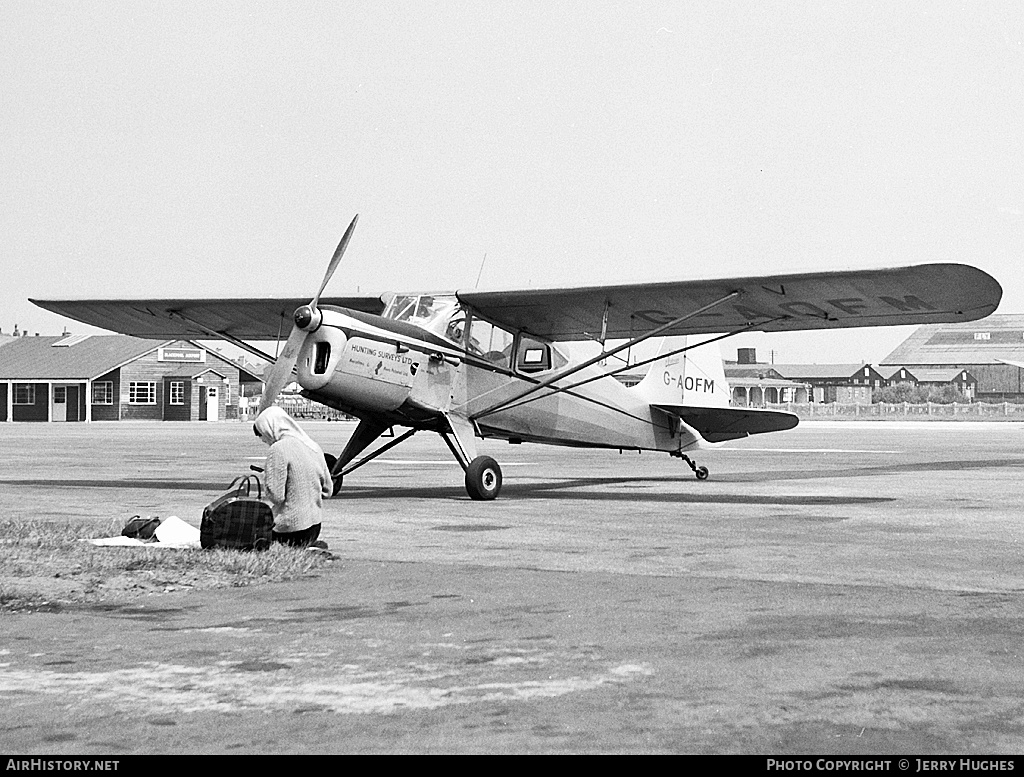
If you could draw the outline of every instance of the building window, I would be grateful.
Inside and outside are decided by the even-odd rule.
[[[129,386],[129,403],[135,405],[152,405],[156,404],[156,393],[157,384],[154,382],[131,382]]]
[[[174,381],[169,384],[170,395],[169,404],[172,405],[184,405],[184,387],[185,385],[183,381]]]
[[[67,395],[65,386],[55,386],[53,390],[53,400],[54,404],[66,404],[66,397]]]
[[[92,403],[102,405],[113,405],[113,382],[108,381],[93,383],[92,392]]]
[[[19,384],[15,383],[13,387],[13,405],[35,405],[35,384]]]

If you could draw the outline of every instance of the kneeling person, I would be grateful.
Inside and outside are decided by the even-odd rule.
[[[253,428],[256,435],[271,448],[265,466],[265,486],[272,508],[274,518],[273,541],[300,547],[315,545],[326,548],[324,543],[317,543],[321,528],[323,511],[322,500],[331,496],[333,492],[332,478],[321,449],[284,410],[272,405],[258,416]]]

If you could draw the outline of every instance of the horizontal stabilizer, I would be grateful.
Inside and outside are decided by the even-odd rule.
[[[742,438],[750,435],[792,429],[798,424],[798,416],[787,412],[752,408],[728,407],[701,407],[655,404],[653,406],[671,415],[677,416],[687,425],[698,432],[708,442],[713,443]]]

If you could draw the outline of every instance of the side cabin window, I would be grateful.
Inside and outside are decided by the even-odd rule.
[[[464,345],[470,353],[480,356],[498,366],[509,367],[514,343],[514,336],[506,330],[474,316],[471,320],[468,339]]]
[[[537,373],[563,367],[567,364],[568,360],[550,344],[522,336],[517,353],[516,370],[522,373]]]

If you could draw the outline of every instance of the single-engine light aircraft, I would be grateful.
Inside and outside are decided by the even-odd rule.
[[[701,481],[709,472],[688,456],[695,449],[754,434],[793,428],[799,420],[789,412],[732,406],[718,350],[699,347],[748,330],[769,332],[973,321],[993,313],[1003,293],[995,278],[965,264],[939,263],[875,270],[839,271],[553,289],[384,294],[377,296],[323,297],[323,292],[340,263],[359,216],[346,231],[312,300],[290,299],[32,300],[36,305],[90,325],[144,338],[222,339],[270,361],[259,411],[274,403],[284,386],[296,379],[305,397],[357,417],[359,424],[338,457],[328,455],[337,494],[345,476],[421,430],[439,434],[465,472],[465,487],[471,499],[494,500],[502,486],[502,471],[494,458],[477,454],[477,438],[608,449],[661,451],[685,461]],[[604,366],[610,358],[655,336],[668,338],[640,384],[628,388],[613,375],[640,365]],[[572,364],[560,343],[597,340],[600,354]],[[251,343],[280,338],[290,319],[290,333],[276,360]],[[407,430],[360,458],[377,439],[396,426]],[[684,339],[707,334],[698,344]]]

